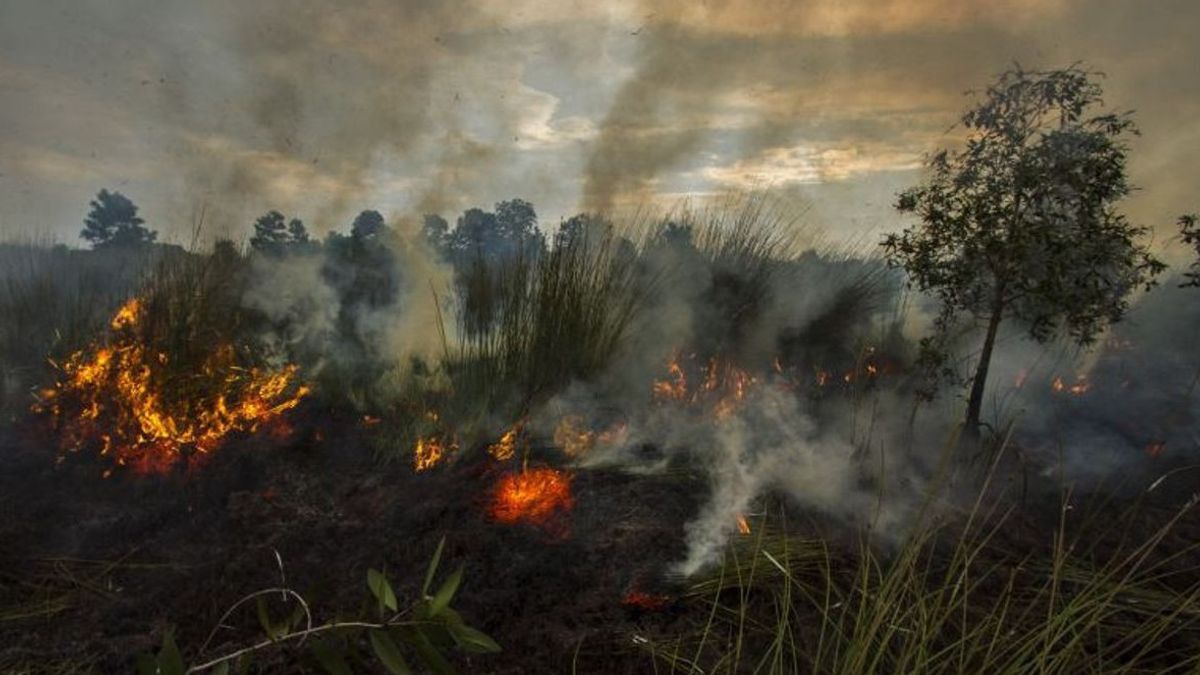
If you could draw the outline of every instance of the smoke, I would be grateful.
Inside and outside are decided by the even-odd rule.
[[[366,245],[387,254],[373,259],[385,261],[385,269],[375,271],[394,281],[394,291],[384,304],[351,301],[341,281],[361,272],[356,261],[341,258],[335,245],[280,257],[254,256],[242,302],[248,307],[263,313],[272,327],[262,338],[276,354],[297,357],[312,365],[313,375],[331,367],[341,377],[350,372],[374,393],[386,396],[386,387],[396,378],[402,378],[414,360],[431,364],[444,353],[443,337],[454,340],[454,325],[441,324],[441,305],[450,286],[453,272],[427,244],[412,222],[404,219],[394,228],[388,228]]]

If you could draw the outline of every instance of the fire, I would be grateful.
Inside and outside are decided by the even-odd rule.
[[[1060,377],[1056,376],[1051,384],[1052,390],[1056,393],[1069,393],[1070,395],[1079,396],[1088,392],[1091,387],[1086,375],[1078,375],[1074,383],[1069,385]]]
[[[581,457],[597,446],[607,446],[622,442],[626,436],[627,426],[623,423],[619,423],[609,428],[598,432],[592,429],[580,415],[567,415],[562,418],[554,430],[553,438],[555,445],[562,449],[564,453],[572,457]]]
[[[629,607],[647,611],[655,612],[665,610],[669,605],[671,600],[668,596],[648,593],[636,590],[630,590],[622,599],[622,605]]]
[[[510,428],[494,443],[488,446],[488,453],[495,459],[499,461],[507,461],[515,456],[518,439],[521,429],[522,423],[518,422]]]
[[[417,439],[414,448],[414,470],[420,472],[430,469],[438,464],[446,455],[454,453],[458,450],[457,440],[452,439],[447,443],[438,436],[430,436]]]
[[[692,404],[708,404],[717,419],[725,419],[745,400],[750,388],[758,382],[757,378],[735,365],[724,363],[717,358],[711,358],[702,368],[703,379],[699,386],[690,389],[685,369],[676,356],[668,365],[668,378],[653,382],[652,391],[655,400],[684,402]]]
[[[572,474],[549,468],[534,468],[504,475],[496,486],[489,511],[492,518],[499,523],[514,524],[522,522],[538,525],[546,525],[551,517],[559,512],[569,512],[574,505],[571,489]]]
[[[746,517],[742,514],[737,514],[737,524],[738,530],[741,535],[747,535],[751,534],[751,527]]]
[[[110,345],[82,350],[71,355],[60,367],[64,377],[52,388],[43,391],[33,410],[51,415],[62,432],[62,449],[76,451],[89,446],[99,446],[101,455],[111,457],[116,466],[130,466],[140,473],[164,472],[188,454],[205,455],[220,446],[231,432],[254,432],[296,406],[309,391],[307,387],[295,385],[297,367],[289,365],[274,372],[239,366],[233,345],[225,344],[208,355],[197,372],[189,373],[185,381],[166,378],[172,360],[167,354],[150,352],[134,333],[144,315],[139,299],[134,298],[121,307],[109,323],[114,334]]]
[[[652,389],[655,398],[659,400],[671,400],[682,401],[686,399],[688,387],[685,373],[677,358],[673,358],[668,367],[669,379],[653,382]]]

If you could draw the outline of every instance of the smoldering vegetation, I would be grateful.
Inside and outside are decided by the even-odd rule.
[[[565,472],[580,490],[627,486],[620,499],[644,500],[635,521],[584,513],[599,496],[579,493],[521,546],[594,536],[609,547],[607,529],[626,527],[645,548],[647,533],[674,527],[647,562],[614,574],[632,589],[663,589],[664,596],[632,614],[642,654],[675,668],[687,668],[672,640],[695,659],[748,665],[733,649],[830,672],[867,672],[872,648],[894,648],[904,631],[950,629],[915,623],[910,611],[940,623],[968,607],[960,596],[936,596],[954,583],[971,585],[979,565],[1018,565],[1020,538],[1067,540],[1066,522],[1053,517],[1065,489],[1068,505],[1118,494],[1173,509],[1190,505],[1184,479],[1197,450],[1196,360],[1186,332],[1197,324],[1195,293],[1169,284],[1142,297],[1130,317],[1088,353],[1006,339],[988,397],[996,443],[981,455],[963,456],[956,445],[957,391],[925,401],[914,356],[932,310],[904,291],[904,278],[869,251],[815,246],[804,225],[767,199],[733,198],[722,204],[614,221],[591,213],[542,230],[532,205],[518,199],[464,212],[453,224],[434,214],[418,221],[365,212],[348,228],[316,242],[297,228],[258,232],[246,250],[224,241],[207,253],[160,245],[87,251],[27,244],[4,245],[2,364],[6,435],[43,448],[35,457],[68,470],[100,483],[102,473],[134,485],[184,476],[203,485],[205,466],[187,462],[141,477],[106,454],[95,437],[57,446],[70,406],[46,414],[46,391],[71,380],[68,365],[102,344],[120,350],[114,314],[134,297],[147,311],[136,339],[150,355],[148,381],[185,398],[236,373],[294,369],[303,399],[285,414],[287,425],[249,424],[203,450],[177,448],[181,460],[198,453],[220,457],[248,438],[260,452],[338,457],[366,449],[374,477],[398,474],[424,514],[461,513],[495,470],[518,476],[538,466]],[[1107,583],[1128,572],[1120,597],[1161,601],[1171,617],[1152,616],[1144,627],[1193,645],[1196,618],[1182,609],[1197,592],[1184,575],[1169,589],[1147,580],[1181,561],[1148,564],[1085,521],[1090,558],[1050,552],[1048,576],[1022,577],[989,598],[1029,613],[1087,614],[1082,630],[1105,636],[1115,658],[1140,661],[1113,633],[1138,617],[1115,610]],[[781,592],[806,597],[819,621],[792,628],[769,608]],[[1004,647],[1033,660],[1048,654],[1039,634]],[[970,632],[949,652],[977,664],[992,658],[965,646],[983,635]],[[931,637],[893,662],[927,658],[945,647]],[[991,612],[978,630],[1008,631],[1017,619]],[[222,344],[235,350],[224,372],[205,359]],[[599,579],[624,563],[588,561]],[[1014,517],[1023,535],[995,536]],[[638,624],[667,606],[669,622]],[[463,521],[464,535],[498,524]],[[1039,583],[1072,587],[1069,600]],[[249,401],[233,390],[220,405]],[[472,580],[502,589],[503,577]],[[607,553],[636,556],[640,548]]]

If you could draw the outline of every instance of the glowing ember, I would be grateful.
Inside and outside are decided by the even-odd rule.
[[[1073,384],[1068,385],[1061,377],[1056,376],[1051,384],[1052,390],[1056,393],[1067,393],[1071,395],[1078,396],[1082,395],[1088,392],[1091,386],[1087,379],[1086,375],[1079,375]]]
[[[670,603],[670,598],[664,595],[652,594],[634,590],[627,593],[622,600],[622,605],[646,611],[661,611],[667,608]]]
[[[738,530],[741,535],[747,535],[751,534],[751,527],[746,517],[741,514],[737,514],[737,524]]]
[[[569,512],[574,506],[571,490],[571,474],[549,468],[536,468],[504,475],[496,486],[489,511],[492,518],[498,522],[509,524],[524,522],[537,525],[545,525],[550,518],[558,512]]]
[[[1152,458],[1156,458],[1166,449],[1166,443],[1161,441],[1157,442],[1152,442],[1145,447],[1145,453]]]
[[[626,436],[627,426],[623,423],[619,423],[608,429],[597,432],[587,425],[583,417],[579,415],[567,415],[561,419],[554,432],[553,439],[555,444],[571,457],[581,457],[597,446],[606,446],[623,442]]]
[[[110,345],[82,350],[71,355],[60,368],[64,377],[53,387],[42,392],[33,410],[51,415],[62,434],[62,449],[73,451],[98,446],[100,454],[111,458],[117,466],[129,466],[141,473],[164,472],[188,454],[204,455],[214,450],[234,431],[254,432],[296,406],[309,390],[294,384],[297,368],[291,365],[273,372],[239,366],[233,346],[220,346],[184,381],[168,378],[170,358],[164,353],[150,353],[134,333],[144,314],[136,297],[121,307],[110,323],[114,335]]]
[[[687,379],[682,367],[679,363],[677,357],[668,364],[669,378],[654,382],[652,386],[652,391],[655,398],[659,400],[672,400],[681,401],[687,399]]]

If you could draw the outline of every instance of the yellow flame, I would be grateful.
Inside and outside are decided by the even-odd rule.
[[[232,431],[256,431],[263,423],[277,419],[282,413],[295,407],[309,391],[307,387],[294,385],[298,368],[290,365],[274,372],[238,366],[232,345],[221,346],[208,356],[201,367],[201,373],[220,383],[215,391],[200,389],[193,398],[165,397],[158,375],[170,360],[164,353],[149,354],[131,330],[143,319],[140,301],[134,297],[119,309],[109,324],[117,335],[111,345],[74,352],[61,367],[65,378],[43,394],[33,410],[51,414],[62,428],[64,449],[75,450],[98,443],[102,455],[112,455],[117,466],[132,465],[141,472],[165,471],[188,449],[204,455],[219,446]]]

